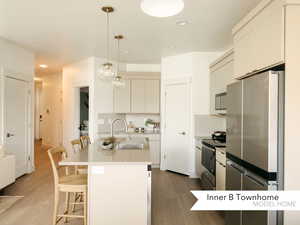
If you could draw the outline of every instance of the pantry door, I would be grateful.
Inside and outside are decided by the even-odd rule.
[[[180,83],[176,84],[171,84],[166,86],[166,95],[165,118],[165,125],[166,159],[166,164],[167,170],[173,171],[179,173],[189,175],[189,161],[190,153],[189,155],[190,139],[190,89],[188,83]]]

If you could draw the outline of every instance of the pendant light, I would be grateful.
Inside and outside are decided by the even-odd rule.
[[[125,37],[122,35],[116,35],[115,38],[117,41],[117,52],[118,50],[117,55],[118,53],[117,58],[117,71],[113,79],[112,84],[117,87],[124,87],[125,85],[125,83],[120,74],[120,67],[119,69],[120,65],[120,40],[121,40]]]
[[[173,16],[181,12],[184,8],[184,1],[182,0],[142,0],[141,3],[141,9],[147,14],[154,17],[168,17]]]
[[[110,27],[109,14],[113,12],[115,12],[114,11],[113,7],[109,6],[106,6],[102,8],[102,11],[106,13],[106,29],[107,41],[106,52],[107,62],[103,64],[101,68],[100,69],[100,75],[104,78],[111,78],[115,76],[115,74],[113,70],[113,65],[110,61],[110,44],[109,40],[110,32],[109,25]]]

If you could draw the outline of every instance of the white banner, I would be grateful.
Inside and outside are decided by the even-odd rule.
[[[300,191],[192,191],[192,192],[198,200],[192,208],[191,210],[210,211],[220,210],[233,211],[239,210],[256,211],[264,211],[283,210],[296,211],[300,210]]]

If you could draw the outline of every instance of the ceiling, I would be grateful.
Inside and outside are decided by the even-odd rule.
[[[143,13],[140,8],[140,0],[53,0],[0,0],[0,36],[32,50],[36,53],[36,65],[38,74],[49,73],[60,70],[63,65],[91,56],[105,57],[106,32],[105,28],[106,20],[105,14],[99,9],[105,5],[110,5],[116,8],[111,17],[111,40],[114,34],[122,34],[126,37],[121,43],[122,53],[121,57],[123,62],[130,63],[159,63],[162,56],[171,55],[193,51],[221,51],[232,45],[231,29],[243,16],[258,4],[259,0],[185,0],[185,8],[183,12],[173,17],[165,18],[153,18]],[[186,20],[190,23],[185,26],[175,25],[178,20]],[[40,63],[49,65],[48,69],[37,68]],[[112,42],[112,54],[116,55],[115,42]]]

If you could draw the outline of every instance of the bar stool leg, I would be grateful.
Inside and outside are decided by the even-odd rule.
[[[59,204],[59,192],[56,188],[55,190],[54,197],[54,205],[53,220],[53,225],[56,225],[57,223],[58,206]]]
[[[84,211],[84,225],[87,225],[87,192],[86,191],[82,193],[83,197]]]
[[[69,192],[66,192],[65,203],[65,214],[68,214],[69,210],[69,206],[70,194]],[[68,217],[65,217],[64,222],[67,223],[68,221]]]
[[[77,192],[73,193],[74,197],[74,203],[76,203],[77,199],[77,193],[75,193]],[[75,212],[75,208],[76,204],[73,204],[72,208],[72,212]]]

